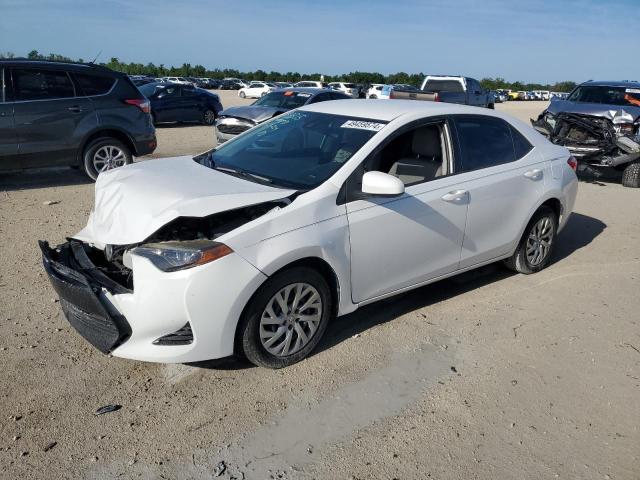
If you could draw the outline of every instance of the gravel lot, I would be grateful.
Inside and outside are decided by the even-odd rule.
[[[552,266],[535,276],[514,275],[496,264],[362,309],[331,324],[318,352],[298,365],[274,372],[229,360],[192,365],[161,365],[110,358],[91,348],[66,322],[42,269],[36,240],[60,241],[82,228],[92,204],[92,187],[78,171],[58,170],[0,176],[0,361],[4,367],[0,380],[0,478],[95,479],[115,478],[378,479],[640,479],[640,248],[639,191],[601,182],[582,182],[574,214],[560,237]],[[214,146],[210,127],[160,127],[157,156],[195,153]],[[525,120],[544,109],[543,102],[515,102],[497,106]],[[96,417],[96,408],[114,403],[122,409]],[[232,93],[222,92],[225,107],[242,102]]]

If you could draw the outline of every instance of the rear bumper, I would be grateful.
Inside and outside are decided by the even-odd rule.
[[[131,328],[124,316],[109,312],[108,307],[99,298],[99,293],[102,288],[114,288],[109,283],[108,279],[101,279],[79,243],[75,242],[67,243],[55,249],[50,248],[47,242],[39,242],[42,253],[43,265],[53,287],[59,296],[62,309],[68,321],[86,340],[103,353],[109,353],[127,340],[131,334]]]
[[[144,137],[138,138],[134,141],[135,156],[141,156],[150,154],[156,149],[157,145],[157,139],[154,130],[154,132]]]

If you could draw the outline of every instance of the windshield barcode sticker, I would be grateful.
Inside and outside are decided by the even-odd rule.
[[[386,125],[383,123],[361,121],[353,120],[349,120],[340,126],[343,128],[361,129],[366,130],[375,131],[379,131]]]
[[[627,93],[640,94],[640,89],[628,88],[624,90]]]

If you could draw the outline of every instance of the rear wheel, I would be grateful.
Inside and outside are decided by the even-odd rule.
[[[624,170],[622,178],[622,185],[625,187],[640,188],[640,163],[634,163],[627,166]]]
[[[377,96],[374,94],[373,94],[368,97],[371,99],[377,99]]]
[[[236,351],[243,353],[249,361],[256,365],[271,368],[282,368],[302,360],[317,346],[325,331],[333,311],[331,294],[328,284],[318,272],[306,267],[295,267],[276,274],[268,280],[253,297],[248,305],[238,330]]]
[[[83,158],[83,164],[85,172],[89,177],[95,181],[100,173],[109,170],[123,166],[132,162],[132,154],[129,148],[123,142],[111,137],[101,137],[90,142],[85,148]]]
[[[203,124],[208,125],[213,125],[215,122],[216,117],[215,112],[215,111],[208,109],[203,113],[203,118],[202,120]]]
[[[557,232],[558,218],[555,212],[550,207],[542,206],[534,215],[530,221],[512,257],[504,261],[505,265],[510,269],[523,274],[529,274],[537,272],[543,269],[549,264],[553,251]]]
[[[239,92],[239,97],[244,99],[246,96],[245,92],[241,92],[243,91]]]

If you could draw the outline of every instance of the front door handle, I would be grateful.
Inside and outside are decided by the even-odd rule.
[[[453,203],[459,203],[467,198],[466,197],[466,196],[468,192],[465,190],[456,190],[447,193],[441,197],[442,200]]]
[[[73,113],[78,113],[82,112],[82,107],[77,105],[75,105],[67,108],[67,110]]]
[[[532,180],[539,180],[543,175],[543,171],[540,169],[534,169],[528,171],[523,174],[526,178],[528,178]]]

